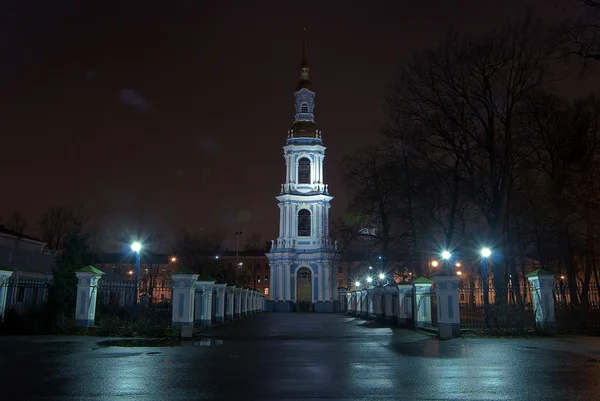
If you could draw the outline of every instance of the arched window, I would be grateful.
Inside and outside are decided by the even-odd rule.
[[[301,158],[298,162],[298,183],[301,184],[310,184],[311,168],[311,163],[309,159],[307,158]]]
[[[298,212],[298,236],[311,236],[311,215],[310,211],[306,209],[303,209]]]
[[[308,110],[308,105],[305,103],[304,102],[301,106],[301,113],[306,113],[310,112]]]

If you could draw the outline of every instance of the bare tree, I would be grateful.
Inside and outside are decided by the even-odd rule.
[[[58,250],[62,249],[65,237],[74,226],[76,221],[76,217],[72,211],[63,207],[50,207],[42,216],[39,223],[41,231],[42,238],[46,243],[49,250]]]
[[[19,212],[15,212],[10,215],[6,220],[4,224],[7,228],[11,230],[19,233],[24,234],[28,227],[28,223],[26,218]]]
[[[582,6],[582,15],[570,24],[566,30],[566,42],[565,51],[567,56],[574,55],[584,59],[584,66],[588,65],[590,61],[600,61],[600,1],[596,0],[574,0]]]
[[[458,162],[460,182],[465,186],[470,199],[487,221],[490,232],[481,239],[501,249],[505,244],[504,237],[514,176],[518,167],[518,151],[519,143],[518,116],[527,94],[545,86],[551,80],[550,62],[554,54],[556,42],[544,27],[528,18],[508,25],[503,29],[474,37],[464,38],[452,34],[436,49],[417,54],[409,65],[400,70],[397,81],[392,90],[395,96],[396,118],[412,124],[418,123],[432,136],[437,137],[437,148],[453,156],[448,160]],[[494,268],[495,286],[502,288],[508,275],[503,264],[495,263]]]

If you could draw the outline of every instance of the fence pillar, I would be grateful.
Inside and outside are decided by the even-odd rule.
[[[354,291],[350,291],[348,294],[348,301],[347,312],[349,315],[353,315],[355,311],[353,303],[355,295],[355,293]]]
[[[211,278],[207,276],[203,276],[198,278],[196,282],[196,288],[200,290],[202,299],[201,303],[200,324],[205,327],[210,327],[212,322],[212,304],[213,288],[215,281]]]
[[[394,308],[394,295],[396,295],[398,291],[395,285],[389,285],[384,287],[385,291],[385,314],[384,319],[386,323],[396,324],[397,319],[396,315],[397,313],[397,308]]]
[[[195,284],[198,274],[193,274],[183,271],[180,273],[172,273],[171,275],[173,282],[172,307],[172,327],[181,329],[181,337],[192,337],[193,333],[194,321]]]
[[[460,276],[437,276],[433,278],[435,284],[435,288],[437,300],[437,320],[439,329],[438,331],[440,339],[449,339],[455,336],[459,336],[461,331],[460,326],[459,293],[458,284]]]
[[[232,321],[234,317],[234,307],[235,289],[235,285],[226,285],[225,292],[226,290],[227,296],[227,302],[225,306],[225,320],[228,321]]]
[[[225,291],[227,284],[225,283],[215,283],[214,286],[216,293],[216,309],[215,318],[216,322],[221,323],[225,322]]]
[[[373,299],[375,319],[378,321],[383,321],[384,319],[384,312],[383,310],[384,306],[382,300],[383,297],[385,292],[384,288],[380,286],[381,287],[376,287],[373,291]]]
[[[375,309],[374,304],[375,292],[374,288],[371,288],[366,291],[367,293],[367,317],[371,319],[375,319]]]
[[[234,313],[234,318],[240,318],[241,314],[241,309],[242,301],[241,303],[242,295],[242,289],[240,286],[236,286],[235,288],[235,292]]]
[[[433,281],[423,277],[421,277],[413,281],[415,309],[415,327],[419,328],[432,323],[431,310],[431,298],[429,294],[431,292],[431,288]]]
[[[4,314],[7,307],[7,302],[8,286],[9,280],[13,273],[13,271],[6,270],[0,269],[0,322],[2,322],[4,318]]]
[[[240,293],[241,299],[241,304],[240,315],[243,316],[247,316],[248,313],[247,308],[248,288],[242,288]]]
[[[536,324],[539,328],[548,329],[555,329],[555,323],[554,305],[553,294],[553,285],[554,273],[542,269],[538,269],[526,275],[531,287],[532,297],[534,310],[535,312]]]
[[[413,318],[413,307],[412,303],[413,299],[411,295],[413,294],[413,286],[410,284],[397,284],[398,292],[397,317],[397,324],[400,326],[407,326]]]
[[[96,306],[98,279],[105,273],[91,266],[87,266],[75,272],[77,279],[77,291],[75,317],[75,323],[76,327],[91,327],[94,325]]]

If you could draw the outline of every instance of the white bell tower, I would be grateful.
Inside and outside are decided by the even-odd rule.
[[[288,133],[286,144],[283,148],[286,167],[285,183],[281,185],[281,191],[277,199],[280,212],[279,235],[276,241],[272,241],[272,249],[267,255],[271,265],[270,304],[274,311],[302,311],[333,312],[333,300],[337,298],[335,291],[337,287],[337,273],[331,270],[332,257],[336,252],[329,238],[329,212],[331,197],[328,192],[328,187],[325,183],[323,165],[326,149],[323,145],[321,134],[314,121],[315,95],[309,76],[310,71],[306,56],[306,38],[304,44],[300,78],[294,94],[296,111],[294,123]]]

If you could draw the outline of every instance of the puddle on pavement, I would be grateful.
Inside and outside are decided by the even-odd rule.
[[[194,347],[195,346],[212,346],[223,345],[223,340],[208,338],[202,338],[204,339],[197,340],[193,342]]]
[[[107,340],[98,342],[98,345],[105,347],[113,346],[118,347],[172,347],[181,346],[181,339],[120,339],[118,340]]]

